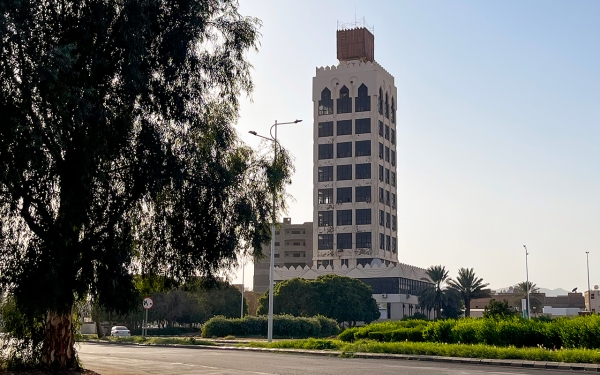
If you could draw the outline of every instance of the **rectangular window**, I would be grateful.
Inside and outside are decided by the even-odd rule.
[[[396,131],[393,129],[391,129],[391,143],[394,144],[396,143]]]
[[[384,138],[387,140],[391,139],[390,138],[390,127],[387,125],[385,125],[385,134]]]
[[[333,226],[333,211],[318,211],[318,226],[321,227],[328,227]]]
[[[394,215],[392,215],[392,228],[390,228],[394,231],[398,230],[397,229],[397,217]]]
[[[342,258],[341,263],[342,268],[343,266],[348,267],[349,265],[349,260],[347,259],[343,259]]]
[[[352,202],[352,187],[347,187],[343,188],[337,188],[337,203],[341,203]]]
[[[384,155],[384,147],[382,143],[379,143],[379,158],[382,159],[383,159]]]
[[[319,103],[318,114],[321,115],[328,115],[333,114],[333,99],[321,99],[323,100],[319,100],[318,105]]]
[[[275,246],[280,246],[280,242],[275,242]]]
[[[318,237],[318,250],[326,250],[333,249],[333,234],[319,234]]]
[[[393,253],[396,253],[397,249],[397,241],[395,237],[393,237],[391,241],[391,249]]]
[[[393,192],[391,195],[392,195],[392,208],[396,208],[396,196]]]
[[[331,121],[327,122],[319,122],[318,127],[318,136],[321,137],[333,136],[333,123],[334,122]]]
[[[318,181],[320,182],[333,181],[333,166],[322,166],[318,167]]]
[[[371,241],[372,243],[371,236],[371,232],[359,232],[361,233],[356,233],[356,248],[371,248],[372,246]]]
[[[390,184],[390,170],[386,168],[385,171],[385,182],[386,184]]]
[[[333,159],[333,144],[319,144],[318,147],[318,156],[319,160],[328,159]]]
[[[360,134],[371,133],[370,122],[370,118],[366,118],[362,119],[356,119],[355,122],[355,134]]]
[[[396,165],[396,152],[393,150],[391,150],[391,165],[394,166]]]
[[[396,185],[396,174],[397,173],[393,172],[391,174],[391,185],[395,187]]]
[[[356,156],[370,156],[371,154],[371,142],[370,140],[366,140],[364,141],[356,141],[355,144],[356,152]]]
[[[366,112],[370,111],[370,101],[371,97],[367,95],[361,96],[360,92],[360,88],[359,91],[359,96],[355,98],[355,111],[358,112]]]
[[[337,249],[341,250],[346,249],[352,249],[352,233],[338,233],[337,236]]]
[[[371,200],[371,186],[363,186],[359,187],[355,187],[355,201],[358,202],[370,202]]]
[[[379,224],[380,226],[384,226],[384,211],[380,210],[379,211]]]
[[[333,190],[334,189],[331,188],[327,189],[319,189],[318,192],[318,203],[321,204],[332,204],[333,202]]]
[[[352,157],[352,142],[339,142],[341,143],[337,143],[337,158],[341,158]]]
[[[389,160],[390,155],[390,151],[389,147],[386,146],[385,149],[385,161],[387,162],[391,161]]]
[[[341,121],[337,121],[337,134],[338,136],[343,135],[351,135],[352,133],[352,120],[339,120]]]
[[[386,251],[390,251],[391,243],[391,237],[388,235],[386,235]]]
[[[384,180],[384,167],[381,165],[379,165],[379,179],[382,183]]]
[[[390,193],[389,191],[385,191],[385,204],[389,206],[390,206]]]
[[[364,164],[356,164],[355,168],[356,170],[356,179],[370,179],[371,177],[371,165],[370,163],[366,163]]]
[[[384,192],[383,188],[380,187],[379,190],[379,201],[380,203],[384,203]]]
[[[390,228],[391,220],[391,215],[390,213],[386,213],[386,219],[385,224],[386,228]]]
[[[356,225],[370,225],[371,223],[371,209],[357,209],[356,212]]]
[[[352,165],[338,165],[337,168],[337,179],[338,181],[345,180],[352,180]]]
[[[337,99],[337,112],[338,114],[347,113],[351,113],[352,111],[352,98],[348,97],[345,97]]]
[[[381,250],[385,250],[385,235],[382,233],[380,233],[379,236],[379,249]]]
[[[382,121],[379,121],[378,130],[379,136],[383,137],[384,133],[384,125]]]
[[[352,225],[352,210],[337,210],[336,213],[337,224],[338,226],[343,225]]]

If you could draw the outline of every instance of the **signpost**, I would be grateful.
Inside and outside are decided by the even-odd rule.
[[[147,334],[148,313],[148,310],[152,308],[154,303],[151,297],[145,297],[143,300],[143,306],[145,310],[145,319],[144,324],[142,330],[142,335],[144,338]]]

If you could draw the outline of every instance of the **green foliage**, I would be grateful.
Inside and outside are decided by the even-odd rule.
[[[187,335],[200,332],[200,329],[192,327],[166,327],[164,328],[150,328],[146,331],[148,336],[174,336]],[[142,335],[142,329],[135,329],[130,331],[132,335]]]
[[[347,329],[338,335],[338,340],[350,342],[356,340],[367,338],[373,338],[382,341],[403,341],[407,339],[417,341],[423,341],[422,333],[423,329],[427,325],[427,321],[414,319],[405,321],[390,321],[370,324],[360,327],[355,327]]]
[[[351,342],[356,340],[368,338],[380,341],[422,341],[444,343],[483,344],[499,346],[534,347],[539,346],[547,348],[600,348],[600,315],[592,315],[583,317],[554,319],[550,321],[534,320],[529,320],[514,316],[501,319],[493,318],[471,319],[473,318],[439,320],[431,322],[423,321],[389,322],[372,324],[345,330],[337,337],[342,341]],[[412,326],[400,324],[414,322]]]
[[[318,337],[326,337],[338,330],[331,327],[338,325],[335,321],[322,317],[295,317],[288,315],[275,315],[273,318],[273,335],[276,337],[293,337],[297,338]],[[234,319],[228,319],[222,316],[218,316],[211,319],[204,324],[202,328],[202,337],[223,337],[231,335],[238,337],[257,336],[267,336],[267,317],[263,316],[255,317],[251,316]],[[323,327],[321,322],[325,323]]]
[[[32,318],[30,315],[24,314],[17,308],[19,307],[12,296],[4,300],[0,308],[3,322],[2,330],[4,334],[0,339],[1,348],[0,355],[0,362],[5,370],[23,370],[38,367],[40,360],[43,340],[44,338],[44,319],[40,316]]]
[[[353,326],[358,320],[368,323],[379,318],[379,312],[376,302],[372,296],[372,289],[360,280],[336,275],[323,275],[314,280],[307,280],[299,278],[290,279],[277,284],[274,288],[274,314],[290,314],[296,316],[307,316],[321,315],[334,319],[340,324],[346,322]],[[265,314],[268,310],[268,293],[265,293],[259,300],[258,314]]]
[[[18,1],[0,3],[0,171],[0,283],[16,296],[19,310],[31,319],[50,313],[68,317],[75,303],[92,295],[96,303],[108,312],[124,314],[136,308],[138,303],[133,274],[160,275],[180,283],[194,276],[213,278],[236,263],[241,252],[260,255],[262,245],[270,238],[269,225],[272,213],[285,206],[285,188],[294,169],[287,151],[279,149],[276,160],[243,144],[233,127],[239,115],[239,95],[253,91],[247,52],[258,48],[260,20],[239,14],[237,1],[165,1],[48,0],[44,2]],[[49,326],[44,358],[55,358],[52,367],[76,367],[74,347],[56,343]]]
[[[306,340],[283,340],[270,343],[262,342],[255,342],[247,345],[253,347],[301,349],[327,349],[341,351],[347,355],[354,353],[377,353],[423,355],[431,355],[451,357],[477,358],[486,359],[509,359],[535,361],[546,361],[572,363],[591,363],[600,364],[600,351],[587,349],[571,349],[551,350],[539,347],[527,348],[518,348],[514,346],[501,347],[479,344],[474,345],[421,342],[381,342],[370,340],[360,340],[353,342],[345,342],[337,340],[322,340],[308,339]]]
[[[515,310],[509,307],[508,301],[504,300],[502,301],[498,301],[492,298],[487,305],[484,310],[483,317],[486,318],[504,319],[516,316],[519,314]]]
[[[431,283],[418,291],[418,295],[419,305],[427,310],[432,309],[436,312],[436,317],[445,317],[456,318],[462,313],[461,308],[461,298],[458,292],[454,289],[448,289],[448,282],[452,280],[448,276],[449,273],[444,266],[439,265],[430,267],[425,271]]]

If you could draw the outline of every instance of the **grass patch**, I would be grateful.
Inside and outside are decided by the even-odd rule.
[[[156,345],[163,344],[193,345],[205,345],[212,346],[216,345],[214,342],[206,340],[200,340],[196,338],[192,337],[187,338],[173,337],[144,337],[140,336],[118,337],[105,337],[98,339],[102,341],[113,342],[131,343]]]
[[[478,344],[473,345],[465,344],[452,344],[417,342],[379,342],[371,340],[360,340],[350,343],[338,340],[307,339],[303,340],[285,340],[271,343],[261,342],[256,342],[241,346],[272,348],[337,350],[344,352],[344,356],[349,357],[358,352],[376,353],[424,355],[489,359],[509,359],[574,363],[589,363],[600,364],[600,351],[591,349],[568,349],[550,350],[539,347],[532,348],[500,347]]]

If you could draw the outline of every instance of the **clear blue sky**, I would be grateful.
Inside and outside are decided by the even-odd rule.
[[[525,280],[524,243],[529,247],[530,280],[545,288],[587,289],[585,250],[590,252],[591,285],[600,284],[600,1],[299,1],[251,0],[240,3],[242,14],[258,17],[263,22],[260,52],[248,54],[254,67],[255,93],[243,102],[238,129],[245,142],[257,147],[260,140],[247,134],[250,129],[266,134],[274,119],[283,122],[301,118],[305,122],[280,128],[279,137],[296,159],[296,173],[289,191],[294,197],[287,215],[295,222],[312,221],[312,109],[311,86],[316,67],[336,64],[336,21],[348,22],[364,16],[368,24],[375,26],[375,59],[394,76],[398,89],[399,261],[422,267],[444,264],[454,278],[459,267],[471,267],[495,289]],[[252,284],[252,267],[246,267],[246,284]]]

